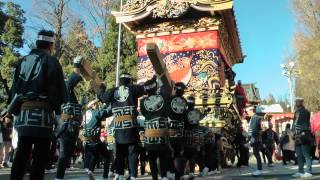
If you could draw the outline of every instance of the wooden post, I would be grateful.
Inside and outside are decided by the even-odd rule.
[[[170,90],[170,92],[172,92],[174,85],[174,84],[171,79],[167,69],[160,52],[158,46],[154,43],[150,43],[148,44],[147,45],[147,53],[155,71],[158,76],[161,80],[164,86]]]
[[[92,86],[94,91],[97,93],[100,87],[103,82],[99,77],[93,70],[89,63],[87,61],[83,60],[82,60],[80,69],[80,73],[83,77],[85,80],[90,81],[90,82]]]

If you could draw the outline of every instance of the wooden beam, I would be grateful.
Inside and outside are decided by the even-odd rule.
[[[155,43],[150,43],[148,44],[147,45],[147,53],[150,60],[156,73],[161,80],[164,86],[168,88],[172,92],[174,85],[173,81],[171,80],[170,76],[166,67],[166,65],[163,61],[163,59],[158,47]]]
[[[93,70],[88,61],[82,60],[80,69],[80,73],[82,76],[86,81],[90,81],[91,85],[92,85],[93,89],[96,93],[98,92],[100,87],[103,82],[99,77]]]

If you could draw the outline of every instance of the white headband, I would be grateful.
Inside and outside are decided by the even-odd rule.
[[[122,74],[120,77],[121,78],[131,78],[129,79],[133,78],[129,75],[127,74]]]
[[[192,100],[189,100],[188,98],[187,102],[190,103],[194,103],[196,101]]]
[[[52,37],[47,36],[43,35],[39,35],[38,38],[38,40],[45,41],[53,43],[54,42],[54,38]]]

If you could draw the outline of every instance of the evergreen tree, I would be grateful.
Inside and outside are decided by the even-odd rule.
[[[23,47],[23,40],[22,36],[24,31],[24,27],[23,25],[25,21],[24,12],[21,8],[21,6],[16,4],[12,2],[8,2],[6,3],[0,2],[0,66],[1,72],[0,76],[1,84],[1,89],[4,89],[5,86],[10,86],[12,80],[12,76],[14,68],[19,59],[20,56],[18,52],[18,49]],[[2,104],[4,103],[4,99],[2,97]]]
[[[66,37],[67,37],[65,44],[65,48],[63,56],[62,55],[60,63],[61,62],[64,68],[64,71],[67,77],[71,72],[73,68],[73,58],[74,58],[78,55],[82,56],[85,60],[87,60],[91,62],[95,61],[97,52],[97,49],[93,43],[89,39],[86,30],[84,22],[77,18],[71,26],[70,30],[67,35]],[[90,86],[90,82],[83,82],[78,86],[77,87],[76,92],[78,95],[78,97],[92,97],[94,93],[93,92]]]
[[[99,51],[97,61],[94,62],[94,68],[105,81],[108,88],[115,87],[116,71],[117,48],[118,32],[118,25],[115,20],[114,16],[110,16],[108,24],[108,31],[105,36],[103,40],[102,46]],[[123,28],[121,36],[122,36],[121,41],[121,51],[120,64],[121,62],[120,71],[125,72],[131,73],[134,79],[136,79],[137,72],[136,65],[137,59],[135,37],[127,29]],[[116,10],[119,5],[118,4],[115,6]]]

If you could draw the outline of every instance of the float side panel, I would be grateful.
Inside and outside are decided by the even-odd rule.
[[[183,82],[187,85],[189,90],[213,89],[221,86],[221,82],[224,78],[223,73],[224,62],[222,57],[218,48],[218,31],[208,31],[206,32],[201,32],[163,36],[141,39],[137,39],[138,55],[139,55],[138,64],[138,82],[144,82],[155,74],[153,67],[146,53],[146,47],[148,43],[156,43],[158,46],[164,61],[168,69],[171,78],[176,82]]]

